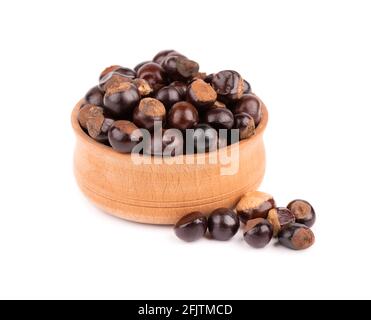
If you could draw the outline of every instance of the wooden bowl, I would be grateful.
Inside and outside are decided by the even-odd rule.
[[[239,167],[238,171],[231,175],[221,175],[221,171],[228,167],[218,159],[215,163],[209,163],[210,159],[220,155],[220,151],[213,152],[201,155],[185,155],[188,164],[134,164],[130,154],[120,154],[109,147],[96,142],[83,131],[78,122],[77,117],[82,101],[80,101],[73,110],[72,117],[72,124],[77,140],[74,158],[74,170],[77,182],[83,193],[98,207],[104,211],[118,217],[137,222],[155,224],[175,224],[182,216],[193,211],[208,213],[219,207],[234,207],[244,192],[257,190],[263,178],[265,169],[265,152],[263,140],[263,135],[268,119],[268,111],[263,103],[263,117],[254,136],[237,144],[229,146],[222,151],[234,155],[233,164]],[[153,161],[155,157],[141,156]],[[201,157],[206,161],[200,165]],[[193,158],[194,164],[188,163]]]

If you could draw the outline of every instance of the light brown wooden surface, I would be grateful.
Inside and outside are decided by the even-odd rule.
[[[263,103],[263,117],[255,136],[238,144],[227,147],[229,152],[234,148],[239,148],[239,171],[233,175],[220,175],[221,163],[213,164],[208,163],[209,154],[206,155],[206,164],[168,164],[134,165],[130,155],[118,153],[111,148],[96,142],[83,132],[77,120],[77,116],[81,103],[80,101],[72,112],[72,124],[77,139],[74,160],[74,170],[78,185],[84,194],[98,207],[106,212],[121,218],[143,223],[158,224],[173,224],[184,215],[193,211],[200,211],[208,213],[219,207],[233,207],[245,192],[257,190],[263,178],[265,169],[265,153],[263,139],[263,135],[268,119],[268,112]],[[187,155],[187,157],[199,157],[200,155]]]

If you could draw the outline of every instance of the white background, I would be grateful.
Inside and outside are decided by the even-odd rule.
[[[371,298],[370,228],[371,224],[370,192],[371,82],[370,1],[143,1],[35,1],[1,1],[0,8],[1,163],[0,168],[0,298],[121,298],[132,299],[207,298],[211,299],[308,298]],[[171,228],[135,224],[111,217],[94,208],[82,195],[76,186],[72,172],[74,137],[70,124],[70,113],[75,104],[89,88],[96,83],[99,72],[108,65],[117,64],[132,67],[138,62],[151,58],[158,50],[173,48],[200,62],[202,69],[209,72],[235,68],[247,79],[269,108],[270,120],[265,137],[267,153],[267,171],[261,190],[272,193],[281,206],[298,197],[309,200],[316,208],[318,220],[314,228],[317,238],[316,245],[307,251],[295,252],[272,246],[263,250],[253,250],[241,241],[241,235],[226,243],[207,240],[186,244],[176,239]]]

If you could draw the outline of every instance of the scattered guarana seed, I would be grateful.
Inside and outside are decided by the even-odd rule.
[[[271,224],[265,219],[261,218],[257,218],[255,219],[249,220],[243,228],[244,232],[244,240],[251,246],[255,248],[262,248],[266,246],[271,240],[273,235],[273,228]]]
[[[287,208],[292,212],[295,217],[297,223],[303,224],[310,228],[314,225],[316,219],[316,215],[314,210],[311,204],[305,200],[297,199],[298,200],[294,200],[288,204]]]
[[[212,212],[208,219],[208,229],[210,234],[213,239],[222,241],[226,241],[232,238],[237,232],[240,226],[239,220],[236,214],[233,210],[226,208],[219,208]]]
[[[273,227],[273,234],[276,238],[281,229],[295,222],[295,217],[289,209],[282,207],[279,207],[269,210],[267,219],[271,224]]]
[[[273,198],[270,194],[258,191],[253,191],[245,194],[237,204],[236,209],[238,215],[242,223],[246,223],[249,219],[262,218],[266,219],[268,215],[269,210],[270,210],[276,206]]]
[[[174,227],[174,230],[177,237],[187,242],[192,242],[198,240],[204,236],[207,229],[207,217],[200,212],[193,212],[183,217],[178,221]]]
[[[302,224],[295,223],[288,226],[284,228],[279,232],[278,237],[280,244],[288,248],[295,250],[303,250],[308,248],[312,246],[315,241],[315,237],[312,231],[306,226]]]
[[[267,218],[257,217],[246,220],[246,223],[242,224],[243,233],[243,237],[246,243],[255,248],[262,248],[268,245],[273,237],[277,237],[280,244],[288,248],[296,250],[303,250],[308,248],[313,245],[315,241],[315,237],[312,231],[306,225],[295,222],[295,216],[287,207],[273,207],[268,211]],[[240,226],[240,220],[236,213],[232,210],[227,208],[220,208],[213,211],[208,218],[201,212],[194,212],[181,218],[174,228],[176,235],[181,239],[187,241],[194,241],[204,236],[206,231],[206,225],[212,239],[223,241],[230,240],[237,232]],[[274,205],[274,200],[269,194],[255,191],[247,194],[249,202],[245,201],[243,206],[245,209],[247,203],[250,210],[262,209],[261,203],[264,203],[263,207]],[[290,203],[295,203],[295,201],[305,201],[303,200],[295,200]],[[255,203],[255,199],[260,199],[256,202]],[[260,215],[262,211],[257,212]],[[251,211],[247,213],[250,215]]]

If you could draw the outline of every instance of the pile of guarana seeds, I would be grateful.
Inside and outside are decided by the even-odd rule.
[[[271,242],[272,238],[278,238],[278,242],[285,247],[295,250],[302,250],[311,247],[315,241],[315,236],[310,228],[314,225],[316,218],[315,212],[311,204],[304,200],[299,199],[291,201],[286,207],[277,207],[275,201],[271,195],[260,191],[247,192],[241,199],[234,210],[226,208],[220,208],[215,210],[208,216],[200,212],[194,212],[187,215],[180,219],[174,228],[176,236],[185,241],[190,242],[195,241],[205,236],[207,231],[210,237],[216,240],[226,241],[234,237],[238,231],[242,226],[244,239],[251,247],[258,248],[262,248],[266,246]]]
[[[99,142],[110,146],[119,153],[135,152],[134,148],[143,138],[143,130],[147,130],[151,142],[147,144],[142,152],[147,155],[162,156],[174,156],[179,154],[202,153],[213,151],[254,135],[262,117],[262,105],[258,97],[252,93],[250,85],[237,71],[225,70],[210,74],[199,72],[199,64],[174,50],[165,50],[160,52],[150,61],[142,62],[132,69],[118,65],[110,66],[101,72],[98,85],[90,89],[86,94],[78,116],[80,126],[89,136]],[[154,134],[155,123],[161,123],[158,135]],[[178,129],[181,133],[180,137],[174,135],[171,129]],[[185,139],[187,130],[193,133]],[[187,147],[188,141],[192,141],[191,146]],[[219,133],[224,130],[225,136]],[[163,151],[170,150],[168,155]]]

